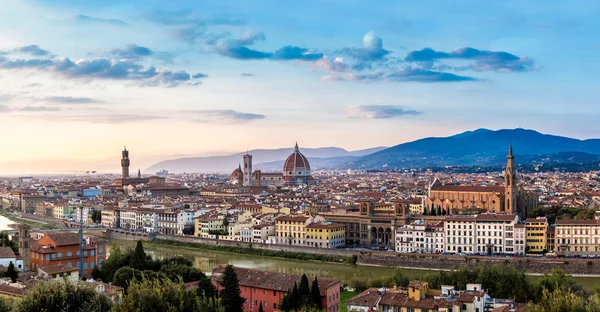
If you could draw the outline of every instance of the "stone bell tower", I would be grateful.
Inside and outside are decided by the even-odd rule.
[[[504,209],[507,213],[511,214],[515,213],[519,213],[517,206],[517,200],[518,190],[516,178],[516,170],[514,162],[514,157],[513,152],[512,145],[511,143],[507,157],[507,163],[505,173],[505,200]]]
[[[122,152],[121,167],[122,165],[122,179],[127,179],[129,176],[129,168],[130,164],[129,153],[127,149],[126,150],[126,146]]]

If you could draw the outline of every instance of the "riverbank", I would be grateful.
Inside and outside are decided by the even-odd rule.
[[[334,249],[312,248],[295,246],[262,244],[179,236],[157,235],[155,241],[159,244],[178,246],[185,246],[205,250],[217,250],[245,254],[303,260],[315,260],[336,263],[348,263],[362,265],[425,270],[449,270],[465,267],[470,268],[480,265],[489,266],[500,263],[512,265],[530,275],[541,275],[558,267],[572,275],[594,277],[600,276],[600,259],[552,258],[523,258],[515,257],[511,258],[493,257],[468,257],[444,255],[406,254],[391,252],[367,251],[358,251],[350,249]]]
[[[331,255],[313,254],[301,252],[293,252],[281,250],[279,251],[262,249],[258,249],[250,247],[224,246],[216,245],[212,245],[190,242],[182,242],[170,240],[156,239],[157,240],[148,241],[149,244],[173,246],[179,247],[190,248],[197,250],[206,250],[221,251],[235,253],[239,253],[258,256],[282,258],[288,259],[321,261],[335,263],[341,263],[356,264],[358,256],[354,255],[348,256]]]
[[[35,228],[46,228],[55,229],[58,228],[48,223],[44,223],[33,220],[28,219],[19,217],[11,213],[6,209],[0,209],[0,215],[8,219],[13,222],[18,223],[23,223],[31,226]]]
[[[421,279],[426,275],[441,270],[414,267],[406,268],[360,264],[355,265],[336,262],[306,261],[286,258],[252,255],[240,252],[229,252],[218,250],[199,249],[187,246],[178,246],[170,244],[154,244],[144,241],[145,251],[155,259],[161,260],[177,256],[183,256],[193,261],[195,267],[209,274],[213,268],[223,264],[228,264],[248,268],[290,274],[306,274],[312,276],[331,278],[338,278],[344,283],[349,285],[354,279],[369,280],[384,278],[391,276],[398,270],[411,279]],[[575,274],[575,280],[586,289],[591,291],[600,285],[600,279],[586,275],[582,276]],[[136,240],[111,240],[111,243],[122,248],[135,248]],[[527,279],[532,283],[536,283],[540,278],[539,274],[528,274]],[[452,266],[448,266],[445,270],[449,270]]]

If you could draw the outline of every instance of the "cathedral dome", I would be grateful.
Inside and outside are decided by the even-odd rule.
[[[307,158],[300,152],[297,144],[296,144],[293,152],[288,157],[284,163],[283,169],[283,173],[284,177],[305,177],[310,175],[310,166]]]
[[[242,172],[241,168],[237,168],[232,172],[231,176],[231,180],[239,180],[237,179],[241,176],[239,175],[243,175],[243,170]]]

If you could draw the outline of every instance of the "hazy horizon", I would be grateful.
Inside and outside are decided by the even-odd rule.
[[[600,137],[600,110],[594,109],[599,96],[596,55],[599,45],[592,40],[600,26],[595,15],[600,3],[581,2],[529,4],[514,0],[496,3],[471,0],[453,3],[426,0],[413,3],[352,1],[344,2],[311,0],[300,2],[264,1],[253,3],[238,0],[149,2],[139,1],[4,0],[0,14],[0,121],[4,130],[0,163],[73,160],[84,164],[117,159],[126,144],[138,162],[143,157],[281,148],[299,142],[301,147],[334,146],[352,150],[394,145],[432,136],[442,137],[480,128],[497,129],[520,127],[580,139]]]

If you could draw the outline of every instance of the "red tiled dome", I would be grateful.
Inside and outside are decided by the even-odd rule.
[[[307,158],[300,152],[297,143],[292,154],[290,154],[284,163],[283,170],[283,176],[308,176],[310,173],[310,166]]]

